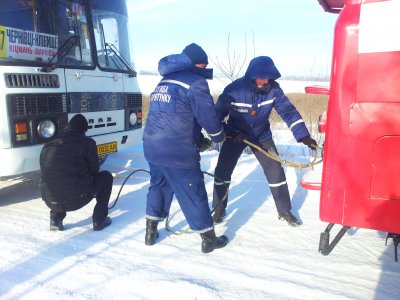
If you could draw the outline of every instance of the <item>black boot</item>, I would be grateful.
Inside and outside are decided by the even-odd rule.
[[[63,219],[55,213],[50,213],[50,231],[62,231],[64,230],[63,223]]]
[[[146,221],[146,225],[145,244],[148,245],[154,245],[156,241],[156,240],[159,236],[158,229],[157,231],[158,221],[149,219],[147,219]]]
[[[211,252],[216,249],[223,248],[228,243],[228,239],[225,235],[219,236],[221,237],[216,237],[215,230],[213,229],[211,230],[203,233],[199,233],[202,239],[202,244],[201,249],[203,253],[207,253]]]
[[[112,219],[111,218],[107,216],[104,220],[100,222],[94,221],[93,224],[93,230],[96,231],[100,231],[104,229],[104,228],[108,226],[112,223]]]
[[[284,213],[280,213],[278,217],[279,220],[285,220],[290,226],[294,227],[301,226],[301,223],[295,218],[289,210],[288,212]]]
[[[63,231],[64,229],[64,225],[62,224],[62,220],[55,218],[50,218],[50,231]]]
[[[215,225],[221,223],[223,219],[226,214],[225,208],[221,205],[216,208],[212,217]]]

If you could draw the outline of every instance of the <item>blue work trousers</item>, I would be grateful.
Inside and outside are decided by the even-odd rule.
[[[233,143],[232,139],[228,139],[222,144],[215,172],[216,179],[214,181],[213,206],[215,208],[226,193],[226,188],[229,187],[231,180],[231,176],[239,158],[244,150],[248,146],[244,142],[237,144]],[[270,158],[255,148],[251,147],[251,149],[262,167],[270,188],[278,213],[285,213],[291,210],[290,196],[284,171],[280,163]],[[278,153],[275,145],[272,139],[262,142],[259,146],[266,151],[272,150]],[[224,202],[219,205],[227,206],[228,197]],[[216,178],[223,180],[226,184],[220,183],[222,182]]]
[[[146,218],[161,221],[166,218],[169,212],[174,193],[178,202],[189,225],[192,230],[201,233],[213,229],[213,222],[208,202],[207,192],[206,192],[203,174],[199,168],[193,169],[182,169],[159,166],[149,163],[151,176],[150,185],[147,197]]]

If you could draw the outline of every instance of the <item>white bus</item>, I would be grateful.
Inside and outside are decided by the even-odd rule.
[[[77,113],[81,113],[88,119],[89,127],[87,134],[96,140],[100,157],[104,158],[108,154],[141,142],[142,134],[142,95],[138,86],[136,74],[131,65],[127,9],[125,0],[0,0],[0,176],[9,176],[39,169],[39,155],[43,144],[61,135],[66,123]]]

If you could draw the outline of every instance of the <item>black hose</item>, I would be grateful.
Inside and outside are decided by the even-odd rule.
[[[126,182],[130,177],[132,175],[137,172],[142,171],[147,173],[150,174],[150,171],[143,169],[139,169],[132,171],[126,178],[121,186],[121,187],[115,200],[112,206],[108,207],[108,209],[110,209],[114,208],[118,200],[123,187],[124,187],[124,186]]]
[[[216,175],[203,171],[202,172],[202,173],[210,176],[215,178],[218,182],[223,183],[226,189],[226,191],[223,197],[219,201],[216,205],[211,211],[211,214],[214,213],[217,208],[227,199],[228,193],[228,187],[227,183],[220,178],[215,176]],[[119,199],[120,194],[125,184],[130,177],[137,172],[142,171],[151,174],[150,171],[143,169],[139,169],[132,171],[125,179],[121,186],[116,198],[113,204],[107,208],[110,209],[114,208]],[[166,226],[166,230],[175,234],[180,234],[170,229],[168,224],[169,222],[169,215],[167,215],[165,222]]]

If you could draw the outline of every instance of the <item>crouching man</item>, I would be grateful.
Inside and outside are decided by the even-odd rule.
[[[88,128],[88,123],[85,117],[80,114],[76,114],[65,127],[63,135],[59,138],[45,144],[41,152],[40,159],[41,174],[40,185],[41,195],[46,204],[50,209],[50,231],[64,231],[63,220],[66,216],[66,212],[78,210],[86,205],[95,197],[97,204],[95,205],[92,218],[93,222],[93,230],[98,231],[111,224],[111,219],[108,215],[108,206],[113,184],[113,178],[110,172],[106,171],[99,172],[99,161],[97,151],[96,142],[91,138],[85,135]]]

